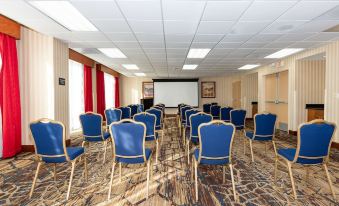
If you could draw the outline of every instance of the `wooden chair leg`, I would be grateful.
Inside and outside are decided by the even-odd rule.
[[[38,162],[38,163],[35,175],[33,181],[33,182],[29,196],[30,200],[31,198],[36,184],[36,182],[39,172],[42,162]]]
[[[54,181],[56,181],[57,177],[56,168],[56,164],[55,162],[53,166],[54,168]]]
[[[278,156],[276,156],[275,159],[275,163],[274,176],[274,180],[276,184],[277,175],[278,165]]]
[[[246,138],[245,136],[243,143],[244,156],[245,154],[246,156]]]
[[[147,190],[146,199],[148,199],[149,193],[149,184],[150,170],[150,160],[148,160],[147,163]]]
[[[71,189],[72,181],[74,173],[75,165],[76,165],[76,161],[75,159],[72,163],[72,167],[71,172],[69,183],[68,190],[66,198],[67,201],[69,198],[70,193]]]
[[[327,164],[323,164],[324,169],[328,180],[328,184],[329,184],[331,192],[333,196],[334,201],[336,201],[336,198],[332,183],[331,178],[330,180],[330,175],[328,171]]]
[[[189,161],[190,153],[190,147],[189,146],[190,142],[188,139],[187,144],[187,156],[188,164],[190,164],[190,159]]]
[[[194,160],[195,174],[195,185],[196,199],[196,203],[198,200],[198,181],[197,168],[198,164],[197,166],[197,162],[198,161]]]
[[[107,141],[105,141],[103,142],[104,146],[104,150],[103,159],[103,163],[105,163],[106,156],[107,146]]]
[[[233,165],[231,164],[229,164],[230,172],[231,173],[232,185],[234,198],[235,202],[237,199],[235,185],[234,177],[233,170]]]
[[[294,180],[293,177],[291,163],[287,161],[287,164],[288,168],[291,181],[293,193],[294,194],[294,198],[297,199],[296,191],[295,186]]]
[[[267,142],[265,142],[265,154],[267,157]]]
[[[156,164],[158,164],[158,157],[159,147],[159,143],[157,138],[156,141]]]
[[[253,147],[252,143],[253,145],[252,140],[249,140],[250,144],[251,158],[253,163],[254,161],[254,157],[253,151]]]
[[[123,181],[122,180],[122,164],[123,163],[119,162],[119,182]]]
[[[87,162],[87,158],[85,153],[83,159],[84,157],[84,163],[85,177],[86,183],[88,180],[88,173]]]
[[[117,163],[113,162],[112,167],[111,175],[109,187],[108,196],[107,200],[111,199],[110,198],[112,186],[113,179],[115,166],[115,164]]]
[[[223,167],[223,184],[225,184],[225,177],[226,173],[225,168],[226,170],[225,166],[221,166]]]
[[[194,165],[193,164],[194,160],[194,156],[192,156],[192,160],[191,169],[191,181],[193,181],[194,175]]]

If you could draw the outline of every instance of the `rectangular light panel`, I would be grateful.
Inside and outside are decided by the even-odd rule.
[[[273,58],[271,59],[281,58],[294,54],[303,50],[305,49],[301,48],[286,48],[267,56],[264,58]]]
[[[261,65],[258,64],[248,64],[243,66],[237,69],[241,70],[249,70],[257,67]]]
[[[70,2],[66,1],[28,1],[30,4],[39,10],[43,13],[51,18],[68,29],[72,31],[97,31],[96,27],[85,18]]]
[[[133,64],[122,64],[122,66],[128,70],[139,70],[139,67],[137,65]]]
[[[194,64],[189,64],[191,65],[183,65],[183,68],[181,69],[186,70],[195,70],[196,69],[198,65]]]
[[[188,58],[205,58],[205,56],[209,53],[210,49],[206,48],[207,49],[190,49],[188,54],[187,57]]]
[[[135,77],[136,76],[142,77],[147,75],[144,73],[134,73]]]
[[[98,48],[98,50],[105,54],[107,56],[111,58],[127,58],[119,49],[115,48]]]

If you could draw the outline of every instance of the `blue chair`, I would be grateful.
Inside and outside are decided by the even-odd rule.
[[[199,126],[203,123],[207,123],[212,121],[213,119],[212,115],[206,113],[200,112],[199,113],[193,114],[190,117],[190,127],[191,125],[190,131],[190,135],[187,136],[186,147],[187,152],[188,164],[190,163],[190,155],[189,157],[190,151],[190,142],[194,143],[195,144],[199,144],[198,131]]]
[[[230,122],[235,125],[237,131],[243,131],[245,128],[246,110],[238,109],[232,109],[230,113]]]
[[[159,135],[160,132],[161,134],[161,139],[162,137],[161,141],[163,140],[164,136],[164,131],[162,122],[163,116],[161,115],[163,115],[161,110],[154,108],[152,108],[145,111],[150,114],[154,114],[156,117],[156,121],[155,132]]]
[[[136,104],[132,104],[127,106],[129,107],[131,112],[130,117],[131,118],[136,114],[138,113],[138,105]]]
[[[122,111],[122,118],[120,119],[130,119],[131,117],[131,108],[129,107],[122,107],[118,108]]]
[[[144,123],[146,127],[146,141],[155,141],[156,143],[156,165],[158,161],[159,144],[158,140],[159,134],[155,132],[156,119],[157,119],[156,115],[144,112],[143,112],[135,115],[134,116],[134,121]]]
[[[208,103],[207,104],[203,104],[203,111],[204,113],[208,113],[208,115],[211,111],[211,107],[212,105]]]
[[[108,128],[111,123],[120,121],[122,117],[122,111],[119,109],[113,108],[109,108],[111,109],[106,109],[105,111],[106,125],[107,131],[108,129]]]
[[[192,158],[192,162],[194,162],[195,189],[196,195],[196,201],[198,201],[198,178],[197,171],[198,165],[218,165],[223,166],[223,183],[225,183],[225,173],[226,165],[229,165],[231,176],[234,198],[236,201],[237,197],[236,198],[235,184],[233,174],[233,167],[231,159],[232,149],[232,144],[235,132],[235,128],[233,124],[224,122],[219,120],[215,120],[209,123],[204,123],[199,126],[199,150],[198,148],[194,150],[194,154]],[[191,176],[193,180],[193,167],[192,170]]]
[[[268,113],[265,113],[261,114],[256,114],[254,117],[254,131],[245,131],[244,148],[244,154],[246,153],[245,148],[246,150],[246,139],[248,139],[249,140],[251,153],[252,162],[254,162],[253,147],[253,141],[264,142],[265,142],[265,155],[267,152],[267,142],[273,142],[273,139],[275,135],[275,128],[277,117],[275,114]]]
[[[179,103],[181,104],[178,104],[178,113],[176,114],[180,115],[181,110],[181,106],[182,107],[187,105],[183,103]]]
[[[185,123],[186,122],[184,129],[183,140],[184,144],[186,139],[186,134],[187,130],[189,133],[190,129],[190,116],[199,112],[198,110],[194,109],[189,109],[191,110],[186,110],[185,115],[186,119]]]
[[[293,194],[295,199],[297,198],[296,192],[295,185],[292,172],[292,164],[297,164],[301,165],[306,166],[307,178],[309,173],[308,168],[310,166],[322,165],[325,171],[328,181],[334,200],[336,199],[329,173],[328,171],[327,164],[329,160],[330,149],[334,134],[335,134],[336,126],[335,124],[322,120],[317,119],[307,123],[301,124],[298,129],[297,144],[297,148],[291,148],[275,149],[276,153],[275,166],[275,182],[276,179],[278,163],[280,159],[287,163],[287,165],[292,185]]]
[[[226,122],[230,122],[230,111],[234,109],[231,107],[222,107],[220,110],[220,118],[221,120]]]
[[[217,102],[213,102],[212,101],[211,106],[215,105],[219,105],[218,104]]]
[[[111,134],[114,147],[113,162],[108,194],[108,201],[110,198],[111,192],[114,174],[115,165],[119,162],[119,169],[120,171],[119,178],[121,182],[121,164],[147,164],[147,190],[146,199],[148,199],[149,188],[150,170],[152,174],[151,163],[152,150],[145,147],[146,133],[146,128],[145,124],[140,122],[136,122],[132,120],[121,120],[123,121],[113,123],[110,125],[109,130]]]
[[[142,104],[138,104],[138,113],[144,112],[144,105]]]
[[[216,120],[220,119],[220,109],[221,107],[217,105],[212,105],[211,108],[211,115],[212,115],[214,120]]]
[[[91,112],[86,112],[88,113],[82,114],[80,116],[80,121],[82,128],[83,137],[84,137],[82,145],[84,147],[87,143],[89,148],[89,143],[93,143],[102,142],[104,146],[103,164],[105,162],[107,146],[109,141],[111,141],[109,132],[104,132],[102,127],[103,123],[103,119],[102,115]],[[113,146],[112,149],[111,147],[113,154]]]
[[[40,168],[43,163],[48,164],[54,164],[54,179],[56,182],[56,164],[70,162],[72,166],[68,189],[66,199],[67,201],[69,198],[70,192],[74,171],[77,160],[80,160],[80,157],[83,157],[85,170],[84,169],[86,181],[87,181],[87,164],[86,155],[83,147],[66,147],[65,126],[60,122],[55,121],[47,119],[40,119],[36,121],[29,124],[30,130],[34,141],[35,153],[38,160],[38,164],[37,168],[30,193],[28,198],[31,198],[33,193],[38,176]]]
[[[179,125],[180,129],[179,127],[180,131],[180,135],[183,135],[185,126],[186,124],[186,111],[192,109],[192,107],[190,106],[183,106],[185,107],[181,107],[180,116],[180,127]]]

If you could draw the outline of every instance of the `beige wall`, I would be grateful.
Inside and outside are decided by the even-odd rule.
[[[252,104],[250,104],[254,101],[258,101],[258,73],[255,73],[251,74],[243,75],[241,78],[241,102],[242,106],[241,107],[245,109],[247,112],[247,116],[248,118],[252,118]]]

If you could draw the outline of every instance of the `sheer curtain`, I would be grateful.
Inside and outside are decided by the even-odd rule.
[[[75,131],[81,128],[80,122],[79,119],[79,115],[84,112],[84,80],[84,68],[82,64],[72,60],[69,60],[69,98],[70,120],[70,132]]]
[[[109,108],[115,107],[115,79],[112,75],[105,73],[104,72],[105,92],[105,105],[106,109]]]

